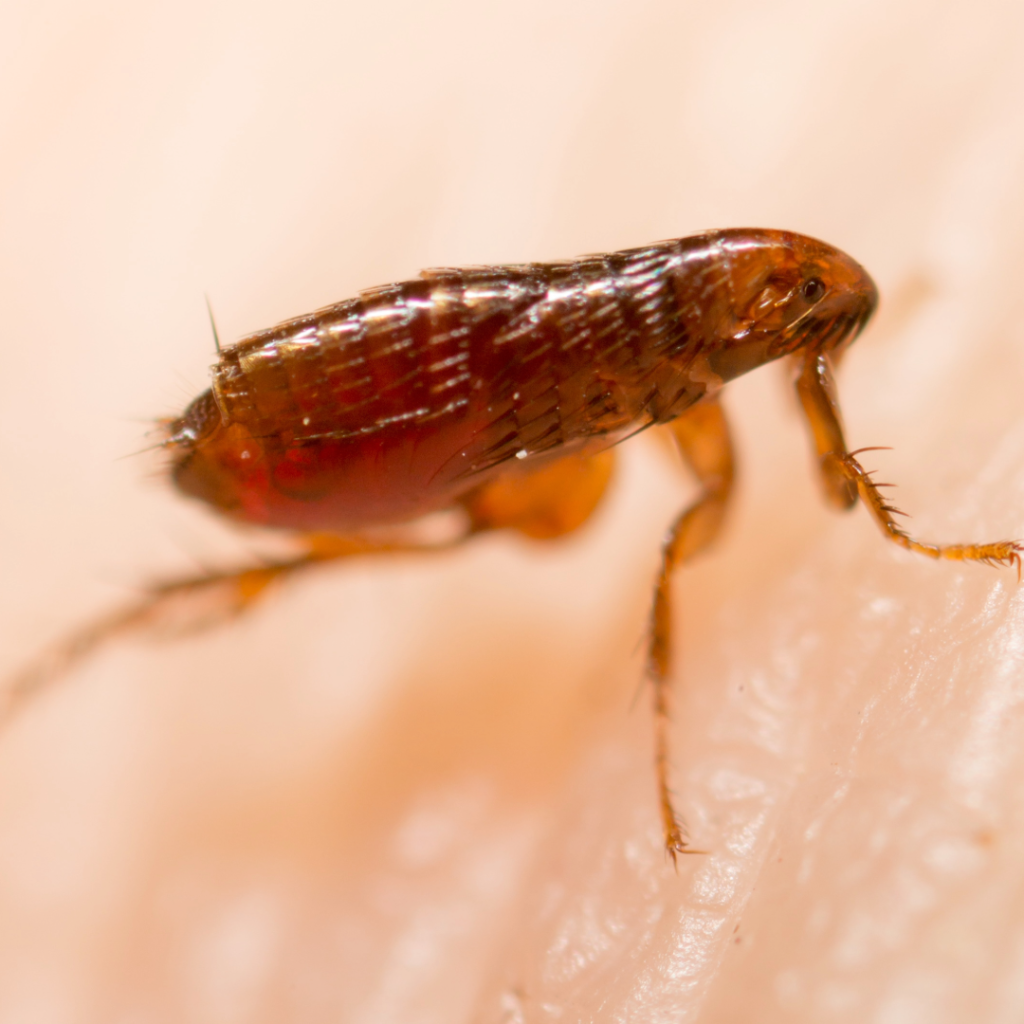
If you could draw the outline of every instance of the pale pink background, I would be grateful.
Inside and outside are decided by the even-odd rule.
[[[818,497],[802,426],[780,373],[768,369],[729,388],[743,475],[727,537],[680,581],[676,781],[696,843],[710,852],[672,871],[659,850],[646,700],[636,696],[643,624],[660,533],[694,488],[656,448],[629,445],[611,501],[577,538],[547,547],[495,536],[442,559],[354,564],[295,582],[241,623],[186,642],[115,644],[24,713],[0,738],[0,1021],[22,1024],[324,1022],[833,1022],[931,1024],[1024,1020],[1024,593],[1011,573],[918,561],[884,544],[865,515],[834,516]],[[0,573],[0,674],[11,670],[71,625],[117,604],[140,580],[242,557],[256,544],[170,492],[146,446],[147,419],[175,412],[204,385],[213,350],[202,295],[210,295],[225,340],[427,266],[571,257],[727,225],[788,226],[844,247],[876,275],[885,309],[844,365],[840,386],[851,443],[895,446],[872,457],[926,539],[1024,536],[1024,7],[1007,2],[554,2],[70,4],[7,4],[0,17]]]

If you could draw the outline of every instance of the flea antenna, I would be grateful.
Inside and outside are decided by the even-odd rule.
[[[216,353],[220,356],[222,351],[214,316],[208,296],[204,294],[204,299],[207,306],[210,322],[214,338]]]

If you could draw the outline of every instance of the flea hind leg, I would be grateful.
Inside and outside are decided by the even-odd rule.
[[[461,503],[469,516],[473,532],[497,529],[513,529],[535,539],[552,539],[574,531],[590,518],[606,492],[613,471],[614,453],[609,448],[592,454],[577,453],[542,463],[537,467],[521,470],[515,466],[462,498]]]
[[[696,474],[702,488],[702,495],[675,520],[663,545],[661,566],[655,591],[650,630],[647,665],[654,692],[655,757],[660,810],[667,852],[675,859],[677,854],[695,852],[687,848],[683,826],[674,808],[668,779],[670,764],[669,738],[670,710],[669,672],[672,654],[672,583],[675,570],[709,546],[719,534],[724,519],[734,475],[733,451],[727,421],[718,400],[708,400],[692,407],[668,426],[684,459]]]
[[[892,485],[876,483],[855,456],[871,448],[847,452],[840,421],[838,404],[828,355],[821,354],[807,359],[797,381],[797,391],[814,440],[826,493],[834,505],[842,509],[852,508],[859,496],[888,539],[906,549],[936,559],[975,561],[994,566],[1015,566],[1020,580],[1022,546],[1014,541],[942,545],[922,542],[912,537],[899,526],[895,517],[903,514],[886,501],[879,488]]]
[[[447,550],[463,541],[466,535],[435,544],[379,542],[354,536],[312,533],[303,538],[304,549],[291,558],[266,561],[251,567],[219,572],[210,571],[150,586],[136,601],[86,625],[50,647],[2,688],[0,719],[7,718],[43,688],[61,676],[101,646],[118,637],[149,628],[164,628],[178,633],[202,629],[240,614],[257,602],[271,584],[322,563],[354,557],[407,552],[425,553]]]
[[[422,554],[444,552],[462,543],[472,534],[499,528],[512,528],[534,538],[556,537],[576,529],[590,516],[606,490],[614,462],[611,451],[590,455],[578,454],[549,462],[527,472],[509,471],[460,500],[470,520],[467,530],[452,539],[436,543],[380,541],[354,535],[310,534],[303,538],[303,550],[291,558],[265,561],[255,566],[221,572],[205,572],[149,587],[135,602],[87,625],[52,646],[3,688],[0,717],[8,715],[50,682],[58,678],[100,646],[120,636],[149,628],[165,628],[178,632],[199,629],[240,614],[257,602],[270,585],[322,563],[357,557],[410,553]]]

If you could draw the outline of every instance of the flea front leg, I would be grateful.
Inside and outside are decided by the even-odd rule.
[[[906,549],[936,559],[980,562],[995,566],[1015,566],[1020,579],[1022,546],[1014,541],[937,545],[916,540],[899,526],[895,517],[903,513],[887,502],[879,489],[889,485],[876,483],[855,457],[861,452],[875,450],[868,447],[855,452],[847,451],[840,422],[838,404],[828,355],[821,354],[808,358],[797,381],[797,392],[813,434],[826,493],[839,508],[851,508],[859,496],[888,539]]]
[[[660,809],[666,848],[674,861],[677,854],[696,852],[687,848],[683,827],[674,807],[668,779],[670,763],[669,738],[669,674],[672,652],[672,622],[671,589],[675,570],[711,544],[721,529],[733,481],[734,461],[727,421],[718,400],[707,400],[691,408],[668,426],[684,459],[696,473],[703,492],[699,499],[682,513],[672,525],[662,549],[662,561],[655,592],[650,630],[647,666],[653,685],[655,722],[655,756]]]

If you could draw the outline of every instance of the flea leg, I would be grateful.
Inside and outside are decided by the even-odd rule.
[[[239,614],[254,604],[271,584],[317,565],[347,558],[387,554],[443,552],[457,546],[474,533],[510,527],[534,538],[555,537],[576,529],[589,517],[605,492],[614,463],[611,451],[590,455],[575,455],[546,463],[529,472],[510,471],[461,500],[471,522],[468,531],[450,540],[432,544],[376,541],[356,536],[314,533],[303,538],[304,549],[294,557],[223,572],[208,572],[151,586],[133,603],[89,624],[49,648],[3,688],[0,717],[7,716],[102,645],[118,637],[148,628],[163,628],[177,633],[204,628]]]
[[[514,529],[534,539],[552,539],[576,530],[590,517],[608,488],[614,464],[613,451],[606,449],[593,454],[578,453],[542,463],[539,467],[521,471],[513,466],[506,472],[459,500],[469,515],[473,532],[503,528]]]
[[[683,826],[674,809],[668,778],[670,763],[669,740],[669,671],[671,659],[671,586],[675,570],[712,543],[721,529],[732,485],[734,472],[733,454],[727,421],[718,400],[708,400],[694,406],[668,425],[684,459],[697,475],[703,491],[701,497],[681,514],[672,525],[662,549],[662,562],[655,592],[650,630],[647,667],[653,683],[655,723],[655,758],[660,809],[667,853],[675,860],[678,854],[698,852],[687,848]]]
[[[812,431],[826,493],[834,504],[843,509],[852,507],[859,496],[887,537],[901,547],[933,558],[960,561],[975,561],[994,566],[1015,566],[1020,580],[1022,545],[1014,541],[941,545],[921,542],[913,538],[897,524],[895,517],[904,514],[887,502],[879,489],[891,485],[876,483],[856,458],[857,454],[875,449],[867,448],[854,452],[847,451],[840,422],[838,405],[828,355],[821,354],[807,359],[797,382],[797,391]]]
[[[465,535],[438,544],[425,544],[377,542],[353,536],[312,533],[304,538],[305,549],[292,558],[267,561],[252,567],[221,572],[207,572],[151,586],[134,602],[100,619],[95,620],[53,645],[2,688],[0,720],[9,717],[48,684],[60,677],[102,645],[118,637],[147,628],[163,628],[179,633],[205,628],[243,612],[260,598],[270,584],[318,564],[351,557],[410,552],[423,553],[447,550],[465,540]],[[210,601],[209,605],[201,604],[203,597]]]

